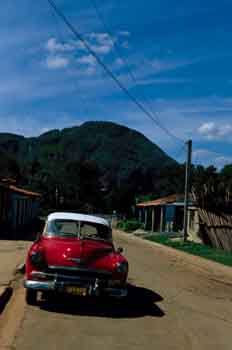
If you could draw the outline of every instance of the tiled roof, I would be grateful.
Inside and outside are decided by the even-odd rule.
[[[38,193],[23,189],[17,187],[13,185],[10,185],[9,188],[11,191],[22,194],[27,196],[36,197],[41,197],[42,195]]]
[[[138,203],[136,206],[139,207],[143,207],[156,206],[168,204],[173,203],[184,200],[184,194],[174,194],[172,195],[171,195],[154,200],[145,202]]]

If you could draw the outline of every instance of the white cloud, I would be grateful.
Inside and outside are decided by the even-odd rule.
[[[206,59],[205,57],[187,59],[183,58],[184,59],[174,59],[170,57],[166,58],[155,57],[151,59],[146,59],[143,57],[139,58],[137,54],[136,56],[130,58],[130,63],[137,78],[140,79],[151,79],[156,75],[173,71],[195,64],[202,61]],[[122,42],[121,41],[120,45],[126,48],[130,47],[128,42]],[[194,79],[191,80],[194,81]],[[189,83],[189,78],[188,81]]]
[[[83,56],[77,59],[77,62],[83,64],[89,65],[91,66],[95,66],[96,64],[96,59],[91,55],[86,55],[88,56]]]
[[[209,157],[213,155],[215,156],[216,153],[208,150],[206,149],[196,149],[198,150],[194,150],[193,153],[193,159],[196,158],[200,157],[204,158],[204,159]]]
[[[159,73],[174,70],[178,68],[184,67],[198,62],[199,61],[198,59],[186,60],[163,60],[156,58],[152,60],[150,64],[152,68],[154,74],[155,72],[155,74]]]
[[[95,53],[105,55],[110,53],[112,49],[113,45],[114,44],[109,44],[99,45],[97,44],[95,45],[92,44],[90,45],[92,49]]]
[[[226,156],[225,156],[219,155],[221,156],[217,156],[215,159],[215,161],[216,167],[221,168],[225,166],[227,164],[232,164],[232,157]]]
[[[107,41],[107,43],[112,41],[112,40],[108,33],[95,33],[93,32],[88,35],[90,39],[94,39],[101,44],[105,44]]]
[[[90,33],[88,36],[90,46],[96,53],[105,55],[111,52],[112,48],[113,49],[116,38],[112,37],[107,33]]]
[[[85,70],[84,71],[82,67],[82,73],[84,73],[84,75],[92,75],[96,72],[96,68],[97,64],[96,59],[91,55],[87,55],[78,58],[77,61],[80,65],[84,66]]]
[[[49,39],[46,44],[46,49],[51,53],[62,52],[66,52],[73,51],[75,48],[75,46],[73,42],[67,43],[60,43],[56,40],[57,39],[52,37],[52,38]]]
[[[232,124],[228,124],[228,123],[219,125],[214,122],[206,122],[201,125],[198,130],[199,134],[209,140],[218,140],[223,139],[226,141],[227,136],[228,138],[232,136]]]
[[[99,54],[105,55],[111,52],[112,46],[113,45],[108,45],[104,44],[106,45],[91,45],[92,50],[96,53]]]
[[[67,52],[65,53],[71,52],[77,49],[84,50],[86,49],[84,44],[82,41],[76,40],[69,40],[66,42],[60,43],[62,42],[57,41],[57,39],[53,37],[49,38],[45,45],[46,50],[51,53],[62,53]]]
[[[96,73],[97,63],[95,58],[91,55],[88,55],[80,57],[77,59],[77,63],[78,63],[82,66],[81,71],[84,75],[88,75],[90,76]]]
[[[79,57],[76,59],[76,63],[78,63],[81,68],[81,73],[79,70],[78,74],[89,75],[89,76],[93,75],[96,71],[97,66],[95,58],[87,52],[87,48],[85,47],[84,43],[80,41],[70,40],[64,43],[59,42],[56,38],[50,37],[47,41],[45,45],[46,53],[45,64],[47,68],[55,70],[64,68],[68,66],[71,62],[71,60],[74,61],[74,54],[79,53]],[[105,55],[109,54],[112,50],[116,41],[118,40],[118,37],[111,37],[108,33],[96,32],[91,32],[93,33],[86,34],[85,37],[86,42],[89,46],[96,54],[101,55]],[[119,58],[114,62],[117,67],[121,67],[123,64],[122,60]],[[123,32],[120,36],[129,37],[129,32]]]
[[[75,50],[78,52],[83,54],[83,52],[87,53],[87,49],[85,45],[82,41],[69,40],[64,43],[59,42],[56,38],[52,37],[47,40],[45,45],[46,53],[47,51],[46,64],[47,68],[52,69],[59,69],[67,67],[74,55]],[[93,32],[85,35],[85,39],[87,44],[96,54],[101,55],[108,55],[112,50],[115,44],[115,42],[119,40],[119,37],[115,36],[111,36],[107,33],[97,32]],[[76,62],[83,65],[86,65],[87,68],[83,71],[84,75],[92,75],[95,71],[96,64],[96,60],[91,55],[87,54],[86,55],[78,58]],[[115,63],[118,67],[123,65],[122,59],[117,59]],[[124,37],[129,37],[130,33],[125,31],[123,31],[119,34]]]
[[[112,37],[107,33],[97,33],[93,32],[91,33],[86,35],[85,38],[86,43],[97,53],[102,54],[108,54],[112,49],[117,38],[116,37]],[[59,42],[56,38],[52,37],[50,38],[49,38],[45,45],[46,50],[50,53],[64,53],[64,52],[68,53],[74,51],[78,49],[82,51],[86,51],[87,50],[85,44],[81,41],[70,40],[64,43]]]
[[[191,83],[192,81],[191,79],[177,78],[158,78],[154,79],[152,78],[150,78],[138,80],[133,85],[141,86],[144,85],[144,86],[148,85],[165,84],[180,84]]]
[[[60,69],[65,68],[70,64],[70,60],[67,58],[62,56],[58,56],[58,55],[56,56],[48,56],[46,60],[46,64],[47,68],[52,69]]]
[[[222,168],[224,165],[232,163],[232,156],[228,156],[212,151],[205,149],[198,149],[193,152],[193,163],[196,164],[200,164],[206,166],[213,165],[217,167],[218,168]]]

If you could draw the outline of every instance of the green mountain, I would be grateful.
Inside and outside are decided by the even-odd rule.
[[[20,164],[26,163],[35,159],[48,168],[56,164],[58,173],[61,166],[62,168],[64,162],[87,160],[95,161],[101,169],[114,171],[119,178],[125,178],[135,169],[139,168],[145,170],[151,168],[162,168],[175,162],[157,146],[150,141],[143,135],[136,131],[120,125],[109,122],[87,122],[78,127],[74,127],[61,130],[52,130],[36,138],[25,138],[21,136],[9,134],[0,134],[0,150],[17,159]]]
[[[54,186],[58,186],[67,198],[74,191],[79,193],[83,187],[83,184],[86,180],[86,192],[90,187],[87,182],[98,181],[91,187],[97,186],[108,193],[113,191],[113,188],[128,187],[133,183],[140,188],[140,192],[145,192],[144,187],[149,186],[143,177],[150,172],[152,177],[152,172],[172,167],[178,164],[158,147],[139,132],[111,122],[94,122],[85,122],[81,126],[57,130],[52,130],[38,137],[30,138],[9,134],[0,134],[0,153],[1,157],[0,164],[1,168],[0,175],[14,175],[15,171],[21,184],[48,193],[54,193]],[[78,193],[78,199],[82,198]]]

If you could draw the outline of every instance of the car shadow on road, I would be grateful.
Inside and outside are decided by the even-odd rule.
[[[41,299],[39,306],[43,310],[51,312],[83,316],[92,316],[114,318],[137,318],[147,316],[162,317],[166,314],[162,310],[156,303],[162,301],[163,299],[160,295],[149,289],[139,287],[132,285],[128,285],[128,297],[122,300],[112,299],[114,298],[85,297],[83,298],[66,295],[52,296],[49,298]]]

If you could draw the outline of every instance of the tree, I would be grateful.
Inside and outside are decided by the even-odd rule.
[[[18,180],[21,179],[21,173],[19,165],[17,161],[14,157],[9,155],[5,152],[4,151],[0,151],[0,176],[3,177],[12,177]]]
[[[230,172],[231,167],[224,167],[220,173],[214,166],[210,166],[206,168],[202,166],[198,166],[193,168],[193,172],[192,193],[193,197],[200,207],[208,209],[212,211],[216,211],[231,212],[231,208],[232,198],[231,194],[232,188],[232,175]]]

